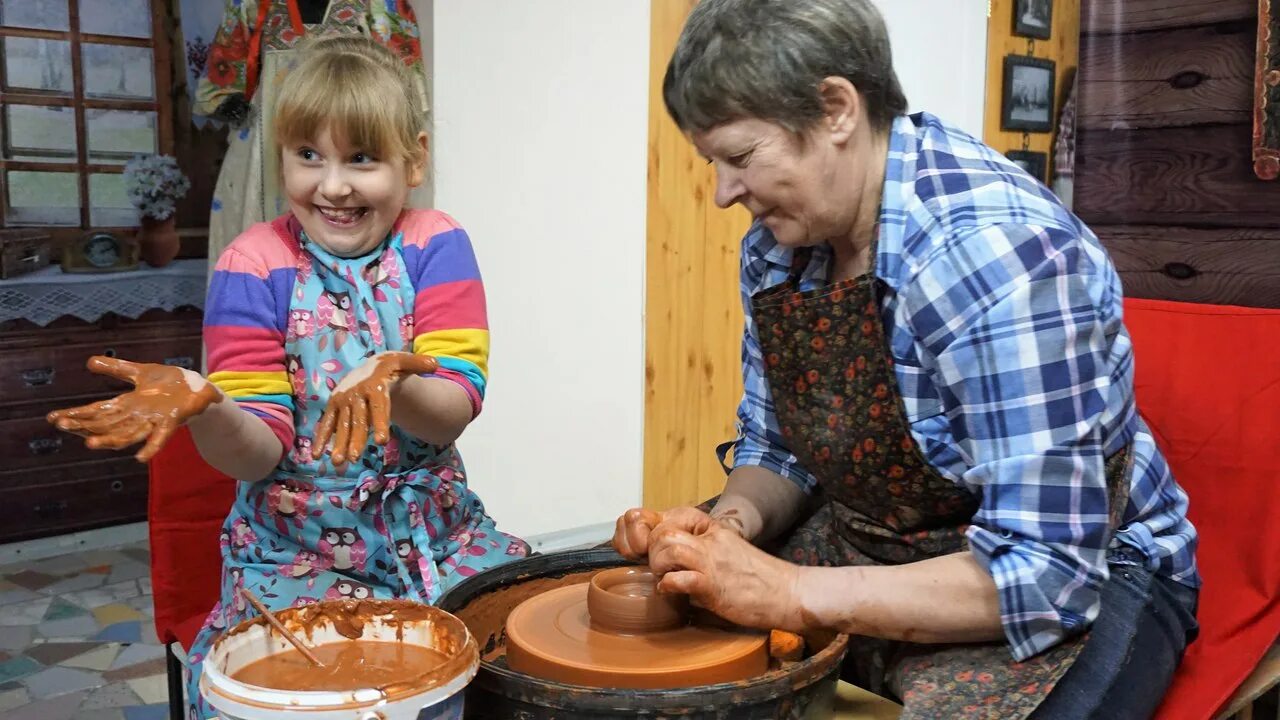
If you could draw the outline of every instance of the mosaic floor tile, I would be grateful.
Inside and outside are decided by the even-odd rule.
[[[139,642],[141,635],[141,623],[137,621],[128,621],[114,624],[105,628],[92,638],[97,641],[131,643]]]
[[[168,699],[167,675],[159,674],[150,677],[128,680],[127,683],[142,700],[144,704],[166,703]]]
[[[0,649],[8,651],[23,650],[31,644],[35,632],[35,628],[31,626],[18,626],[6,627],[0,626]]]
[[[118,563],[113,567],[108,580],[108,584],[114,584],[130,580],[136,580],[143,577],[149,577],[150,571],[149,565],[132,561]]]
[[[112,565],[99,565],[87,568],[82,572],[102,575],[109,575],[111,570]]]
[[[43,620],[49,621],[58,620],[87,615],[88,611],[81,607],[65,600],[60,597],[56,597],[52,599]]]
[[[87,590],[101,586],[107,578],[100,574],[79,574],[68,577],[41,589],[46,594],[58,595]]]
[[[152,595],[152,583],[150,575],[148,575],[138,578],[139,587],[142,594],[148,596]]]
[[[110,708],[102,709],[86,710],[82,707],[75,713],[74,720],[126,720],[124,711],[120,709]]]
[[[110,669],[116,670],[140,663],[164,657],[164,648],[157,645],[147,645],[138,643],[124,648],[119,654]]]
[[[50,699],[31,703],[6,713],[5,720],[72,720],[86,694],[86,690],[66,694]]]
[[[100,671],[104,671],[109,669],[123,646],[117,643],[107,643],[89,652],[63,661],[59,664],[63,666]]]
[[[139,706],[127,707],[123,709],[126,720],[166,720],[169,709],[167,703]]]
[[[0,626],[37,625],[42,621],[51,603],[51,598],[44,598],[6,606],[4,612],[0,614]]]
[[[33,568],[43,573],[64,577],[73,574],[81,572],[85,569],[86,563],[79,554],[67,554],[32,562]]]
[[[86,615],[80,617],[76,617],[41,623],[37,628],[37,632],[43,637],[49,640],[61,639],[70,640],[87,640],[99,632],[100,627],[93,617]]]
[[[18,687],[0,692],[0,713],[4,713],[15,708],[28,704],[30,701],[30,696],[25,687]]]
[[[151,554],[148,547],[144,545],[140,546],[135,546],[124,548],[119,552],[145,565],[149,565],[151,560]]]
[[[96,688],[105,684],[101,674],[63,667],[53,667],[26,677],[23,681],[34,699],[46,699],[72,692]]]
[[[126,621],[143,619],[143,615],[133,608],[121,603],[114,603],[95,608],[92,613],[99,623],[103,627]]]
[[[146,617],[141,623],[141,634],[140,643],[159,646],[163,647],[164,643],[160,641],[157,635],[155,625],[154,618]]]
[[[141,698],[124,682],[109,684],[92,691],[81,707],[84,710],[88,710],[108,708],[118,708],[141,704]]]
[[[7,683],[11,681],[26,677],[42,669],[42,665],[33,659],[23,656],[19,656],[0,664],[0,683]]]
[[[10,652],[0,650],[0,663],[5,662],[11,659],[13,656]]]
[[[14,585],[10,585],[8,589],[0,589],[0,606],[6,606],[20,602],[24,602],[40,598],[40,594],[31,590]]]
[[[82,655],[101,646],[99,643],[70,643],[49,642],[34,645],[26,650],[25,655],[34,659],[46,666],[52,666],[61,664],[66,660]]]
[[[152,596],[149,593],[148,595],[132,598],[126,601],[126,604],[149,617],[154,616],[154,605]]]
[[[167,672],[167,662],[164,656],[114,670],[110,670],[103,673],[103,679],[108,682],[118,682],[148,677]]]
[[[14,574],[8,575],[4,578],[9,582],[20,587],[30,590],[40,590],[49,586],[60,579],[56,576],[51,575],[27,569]]]
[[[137,582],[133,580],[105,585],[101,587],[77,592],[71,592],[65,595],[65,599],[80,606],[90,610],[106,605],[118,603],[139,597],[140,593]]]
[[[81,559],[85,562],[88,567],[105,566],[110,566],[123,561],[131,559],[119,549],[98,549],[80,553]]]

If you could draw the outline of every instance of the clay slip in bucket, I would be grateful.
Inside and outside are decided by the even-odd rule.
[[[388,678],[385,687],[343,691],[287,691],[253,686],[238,681],[233,677],[251,663],[276,653],[298,652],[260,618],[247,621],[226,632],[211,649],[204,663],[200,686],[201,695],[217,710],[222,720],[274,720],[284,714],[304,720],[459,720],[463,717],[464,689],[476,673],[480,662],[477,646],[464,624],[452,615],[434,607],[402,601],[330,601],[274,613],[286,627],[312,646],[351,641],[401,642],[435,650],[446,657],[438,667],[412,678]]]

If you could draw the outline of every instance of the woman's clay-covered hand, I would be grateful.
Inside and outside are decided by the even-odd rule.
[[[689,594],[692,603],[740,626],[762,629],[778,628],[798,632],[806,629],[797,594],[798,567],[768,554],[752,545],[731,527],[705,515],[706,520],[691,531],[684,531],[666,523],[659,526],[649,538],[648,564],[663,577],[657,585],[658,591]]]
[[[631,560],[642,560],[650,551],[650,540],[656,530],[668,527],[694,534],[698,529],[707,527],[709,523],[718,523],[741,535],[742,531],[741,523],[734,517],[713,517],[698,508],[685,506],[675,508],[661,513],[645,508],[633,508],[621,515],[616,522],[612,545],[619,554]]]
[[[177,428],[223,398],[218,389],[196,372],[162,364],[142,364],[101,356],[92,356],[86,366],[92,372],[109,376],[132,383],[135,389],[113,398],[79,407],[54,411],[47,416],[48,421],[60,429],[85,437],[87,446],[94,449],[121,449],[145,440],[147,444],[134,456],[141,462],[145,462],[155,455]]]
[[[435,372],[439,365],[433,357],[402,352],[384,352],[368,359],[342,379],[334,390],[319,422],[315,436],[312,441],[313,459],[320,459],[332,437],[331,459],[334,465],[340,466],[362,455],[371,426],[375,442],[381,446],[390,439],[391,392],[396,383],[405,376]]]

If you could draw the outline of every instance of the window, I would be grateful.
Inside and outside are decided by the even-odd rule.
[[[135,227],[140,219],[124,193],[123,164],[136,153],[173,152],[169,100],[169,48],[161,0],[20,0],[0,3],[0,226],[58,226],[74,229]]]

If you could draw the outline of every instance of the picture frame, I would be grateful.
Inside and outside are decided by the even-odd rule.
[[[1255,176],[1260,180],[1273,181],[1280,177],[1280,14],[1273,13],[1270,0],[1258,0],[1257,42],[1253,93],[1252,162]]]
[[[1005,156],[1043,184],[1048,184],[1048,154],[1043,152],[1024,150],[1013,150],[1005,153]]]
[[[1014,23],[1013,34],[1017,36],[1047,40],[1051,38],[1052,30],[1052,9],[1053,0],[1014,0]]]
[[[1001,128],[1005,130],[1036,132],[1051,132],[1055,125],[1056,75],[1056,63],[1051,60],[1031,56],[1007,55],[1004,60],[1002,99]]]

